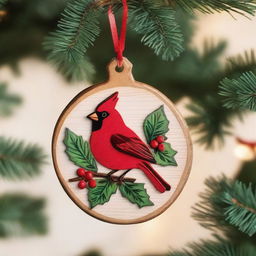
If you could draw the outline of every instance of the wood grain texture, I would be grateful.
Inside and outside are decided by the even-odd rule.
[[[52,142],[52,154],[54,166],[58,177],[63,187],[72,200],[83,210],[92,216],[107,222],[119,224],[131,224],[144,222],[157,216],[166,210],[177,198],[181,192],[188,178],[192,163],[192,145],[188,129],[183,119],[171,101],[164,95],[152,86],[135,81],[132,75],[132,64],[126,59],[124,59],[124,70],[120,73],[115,70],[116,62],[114,59],[108,66],[109,76],[109,80],[105,83],[94,85],[82,91],[69,103],[60,116],[55,127]],[[73,163],[69,161],[64,151],[65,149],[63,142],[65,128],[67,127],[75,131],[78,135],[82,135],[85,140],[89,140],[91,129],[91,125],[89,121],[85,120],[85,116],[94,111],[95,106],[114,91],[119,91],[120,97],[117,107],[122,114],[126,124],[136,132],[142,138],[144,138],[142,126],[143,121],[147,114],[151,112],[161,105],[164,105],[167,116],[170,122],[169,126],[170,130],[167,135],[169,141],[174,149],[178,151],[176,158],[178,165],[177,167],[173,166],[163,167],[154,166],[165,179],[170,182],[172,186],[172,190],[163,194],[157,192],[149,183],[143,174],[138,171],[129,173],[129,177],[136,178],[136,181],[144,183],[152,201],[156,205],[145,207],[141,210],[135,205],[131,204],[118,193],[106,204],[97,206],[93,209],[88,208],[87,192],[84,190],[79,190],[74,183],[69,183],[67,180],[73,177],[77,167]],[[100,172],[107,171],[104,167],[98,165]]]

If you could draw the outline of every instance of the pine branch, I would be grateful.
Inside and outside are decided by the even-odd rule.
[[[26,235],[39,234],[41,235],[47,233],[47,221],[45,216],[43,212],[45,207],[45,200],[41,198],[35,198],[22,194],[5,194],[0,197],[0,237],[7,237],[15,235]]]
[[[252,185],[247,186],[240,182],[235,182],[230,188],[230,190],[223,193],[223,202],[227,204],[225,208],[224,216],[226,221],[237,228],[244,233],[248,234],[250,237],[256,233],[256,189],[251,186]]]
[[[163,60],[172,60],[176,57],[180,55],[183,50],[183,36],[179,26],[175,19],[175,11],[167,6],[161,6],[160,4],[156,4],[155,1],[149,0],[144,1],[130,1],[129,7],[132,18],[130,26],[135,30],[138,34],[143,35],[141,41],[145,45],[153,49],[155,54],[162,57]]]
[[[229,77],[230,75],[235,76],[232,78],[236,78],[241,75],[241,73],[247,72],[249,70],[256,71],[256,58],[255,53],[252,49],[251,51],[246,51],[242,54],[240,54],[237,56],[228,58],[226,68],[225,75]]]
[[[12,180],[16,180],[27,179],[35,176],[40,174],[42,165],[45,163],[45,155],[43,152],[42,148],[36,145],[30,145],[32,144],[25,145],[22,141],[18,141],[4,138],[5,137],[0,137],[0,176],[7,179]]]
[[[188,245],[188,249],[187,249],[180,251],[174,251],[168,254],[168,256],[254,256],[256,253],[256,247],[251,244],[238,245],[223,239],[216,237],[218,239],[214,241],[208,240],[202,240],[199,242],[195,242]]]
[[[193,129],[195,133],[199,135],[199,139],[196,141],[199,143],[206,146],[206,148],[210,148],[214,146],[215,139],[219,142],[219,146],[223,144],[225,136],[231,133],[230,129],[232,126],[232,118],[240,114],[231,110],[225,110],[222,106],[221,99],[213,95],[209,95],[203,97],[203,98],[187,105],[187,108],[193,113],[190,117],[186,118],[188,125]]]
[[[242,110],[246,109],[254,111],[256,111],[256,75],[252,72],[246,72],[239,77],[241,78],[236,79],[232,79],[224,78],[220,83],[220,90],[219,94],[226,98],[223,100],[225,108],[238,109],[242,109]]]
[[[57,53],[59,54],[55,54],[54,59],[50,60],[57,68],[59,73],[63,74],[66,79],[71,82],[80,81],[85,81],[83,80],[91,81],[92,79],[95,74],[95,69],[93,65],[89,60],[89,59],[85,57],[78,61],[74,62],[71,64],[65,57],[62,53]]]
[[[157,0],[153,1],[160,6],[168,6],[172,8],[178,6],[183,10],[190,13],[194,13],[194,10],[197,10],[203,13],[211,14],[215,12],[220,12],[224,11],[229,13],[233,12],[244,15],[247,14],[254,15],[256,8],[256,4],[254,0],[189,0],[191,1],[183,0]],[[102,6],[106,6],[112,4],[116,4],[114,5],[120,4],[120,0],[100,0],[99,3]],[[129,0],[128,2],[135,1],[133,0]],[[142,1],[149,1],[147,0],[139,0]]]
[[[44,44],[46,50],[50,51],[48,58],[57,68],[60,71],[72,78],[72,76],[79,80],[88,79],[88,65],[90,71],[92,68],[85,57],[85,54],[89,46],[93,45],[96,38],[100,33],[100,29],[98,23],[98,13],[100,12],[100,8],[95,8],[94,0],[75,0],[68,4],[62,15],[62,19],[58,22],[58,29],[47,38]]]
[[[89,46],[93,44],[100,31],[97,18],[99,12],[112,3],[117,11],[120,6],[120,0],[114,0],[95,1],[91,0],[75,0],[73,4],[69,4],[65,10],[62,18],[58,26],[58,30],[49,37],[45,43],[45,47],[50,51],[49,60],[55,64],[60,71],[71,79],[81,80],[88,79],[87,67],[89,64],[84,57],[86,51]],[[143,36],[141,40],[143,44],[153,49],[156,54],[161,56],[163,60],[172,60],[180,54],[183,50],[183,36],[179,27],[175,19],[174,2],[170,1],[168,5],[165,1],[142,0],[144,1],[128,0],[130,17],[132,17],[131,25],[137,33]],[[228,0],[216,1],[210,0],[196,1],[185,1],[192,8],[198,8],[200,5],[202,11],[209,11],[213,8],[220,11],[224,10],[228,11],[242,9],[240,10],[250,12],[255,6],[250,2],[246,3],[236,0]],[[183,0],[177,0],[177,5],[184,3]]]
[[[0,117],[5,117],[11,115],[13,112],[13,108],[20,105],[22,101],[20,97],[20,96],[13,94],[8,93],[7,89],[7,85],[3,83],[0,83]]]
[[[195,8],[201,12],[210,14],[216,12],[220,12],[224,11],[229,12],[235,12],[239,14],[245,15],[246,14],[254,15],[255,13],[256,8],[256,4],[254,0],[246,0],[248,1],[240,0],[189,0],[191,1],[183,0],[175,0],[175,3],[184,10],[188,12],[193,12]],[[171,4],[172,0],[168,0],[169,4]]]
[[[208,188],[207,188],[206,192],[200,195],[201,200],[194,208],[193,217],[200,222],[202,226],[211,230],[221,229],[227,233],[229,232],[231,228],[235,227],[242,232],[250,236],[254,235],[256,232],[256,193],[255,188],[253,189],[251,185],[247,186],[239,181],[234,182],[223,176],[219,179],[211,178],[207,179],[205,183]],[[236,232],[238,231],[233,229],[232,232]]]

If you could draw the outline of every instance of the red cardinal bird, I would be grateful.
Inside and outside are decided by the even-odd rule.
[[[115,92],[96,107],[96,111],[87,116],[88,118],[92,120],[92,131],[90,139],[90,144],[93,155],[98,162],[107,168],[112,170],[110,175],[119,170],[128,170],[119,178],[122,178],[129,171],[136,168],[142,170],[157,190],[162,193],[171,188],[169,184],[155,171],[151,165],[151,163],[156,163],[153,155],[149,148],[139,137],[136,133],[126,126],[120,113],[115,109],[118,99],[118,92]]]

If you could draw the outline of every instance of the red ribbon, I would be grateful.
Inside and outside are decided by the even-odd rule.
[[[252,148],[256,147],[256,141],[248,141],[240,138],[236,138],[237,142],[241,144],[245,145]]]
[[[108,13],[108,18],[109,20],[112,37],[113,42],[114,46],[114,49],[117,55],[117,61],[118,67],[121,67],[122,66],[123,58],[123,52],[125,48],[125,43],[126,33],[128,14],[128,7],[127,2],[126,0],[122,0],[123,8],[122,24],[120,33],[120,37],[119,39],[118,32],[115,17],[112,10],[112,6],[109,6]]]

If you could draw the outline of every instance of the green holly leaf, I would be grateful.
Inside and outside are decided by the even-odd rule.
[[[173,166],[177,166],[177,163],[174,157],[176,155],[177,151],[176,151],[171,147],[170,143],[168,143],[164,142],[163,145],[164,143],[165,150],[162,152],[158,150],[154,155],[154,157],[157,163],[158,164],[162,166],[169,166],[169,165]]]
[[[169,128],[168,129],[169,122],[165,114],[164,110],[164,106],[160,106],[160,107],[148,115],[145,119],[143,125],[144,133],[148,144],[159,135],[163,135],[163,136],[168,132]]]
[[[109,201],[112,195],[116,193],[117,189],[117,184],[110,181],[111,180],[105,179],[97,179],[97,186],[94,188],[88,188],[88,198],[90,205],[91,208],[93,208],[98,205],[102,205]]]
[[[125,182],[119,186],[120,191],[123,197],[127,198],[131,203],[137,204],[139,208],[141,208],[145,206],[150,206],[154,205],[153,202],[151,202],[148,195],[143,183],[135,183],[129,182]]]
[[[66,128],[65,133],[64,143],[66,147],[65,153],[66,152],[69,158],[74,164],[87,170],[93,171],[95,172],[97,171],[97,167],[96,162],[91,152],[90,147],[88,142],[83,140],[82,136],[78,136],[73,132],[70,129]]]

